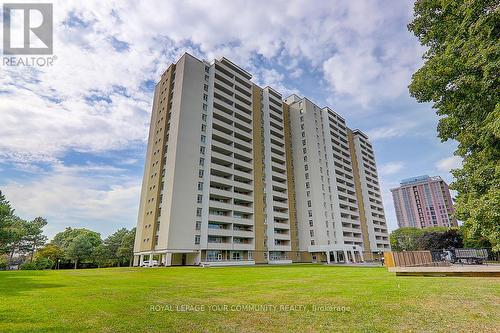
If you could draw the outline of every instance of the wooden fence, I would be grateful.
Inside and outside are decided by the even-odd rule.
[[[406,251],[404,252],[384,252],[384,259],[386,267],[405,267],[424,266],[433,265],[432,256],[430,251]]]

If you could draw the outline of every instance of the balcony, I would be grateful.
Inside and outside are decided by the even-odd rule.
[[[227,223],[231,223],[233,222],[233,218],[232,216],[216,215],[218,214],[209,213],[208,219],[209,217],[209,222],[216,222]]]
[[[231,237],[233,232],[231,229],[227,229],[219,228],[221,229],[208,228],[208,235],[211,236],[218,236]]]
[[[281,233],[277,233],[275,232],[273,236],[274,238],[274,239],[278,240],[282,240],[289,241],[290,239],[290,235],[288,234]]]
[[[250,250],[250,251],[254,250],[254,244],[249,244],[237,243],[233,243],[232,249],[235,250]]]
[[[289,245],[269,245],[269,247],[268,247],[270,251],[291,251],[291,246]]]
[[[288,203],[284,202],[281,202],[273,200],[272,205],[275,207],[282,209],[287,209],[288,211],[289,207]]]
[[[254,233],[253,231],[243,230],[233,230],[233,236],[238,237],[248,238],[252,238],[254,237]]]
[[[273,211],[273,216],[277,218],[282,219],[288,220],[289,218],[289,217],[288,213],[278,212]]]

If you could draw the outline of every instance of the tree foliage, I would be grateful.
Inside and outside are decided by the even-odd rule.
[[[413,76],[409,89],[412,96],[420,102],[432,102],[440,118],[437,135],[444,141],[451,139],[459,142],[455,154],[463,158],[463,167],[452,172],[455,178],[452,188],[458,192],[456,199],[456,217],[464,222],[466,232],[471,238],[483,237],[488,239],[495,250],[500,250],[500,86],[500,44],[497,39],[500,34],[500,7],[497,0],[458,0],[454,1],[434,0],[417,0],[414,7],[414,18],[408,27],[427,49],[423,56],[425,63]]]
[[[129,266],[131,266],[133,257],[133,252],[134,244],[135,240],[136,228],[133,228],[125,234],[121,241],[121,243],[117,250],[116,254],[121,261],[123,262],[127,262]]]
[[[424,229],[420,229],[411,227],[407,227],[397,229],[390,234],[390,238],[391,246],[394,251],[407,251],[428,250],[432,250],[456,248],[464,248],[464,238],[462,229],[454,227],[453,228],[445,227],[433,227]],[[480,248],[484,247],[483,244],[469,242],[467,247]]]
[[[13,233],[14,211],[4,195],[0,192],[0,254],[10,252],[7,245],[11,243],[15,235]]]
[[[63,250],[58,247],[57,245],[53,244],[48,244],[43,247],[37,250],[34,257],[35,261],[41,260],[41,258],[46,258],[53,262],[54,265],[61,259],[65,257]]]
[[[78,229],[73,229],[69,227],[62,232],[56,234],[52,242],[64,251],[66,258],[70,260],[74,263],[74,268],[78,268],[78,263],[85,260],[92,260],[92,254],[96,247],[98,247],[102,242],[99,233],[84,228]]]
[[[413,251],[418,250],[419,244],[418,239],[423,233],[422,229],[413,228],[409,227],[403,227],[405,228],[400,228],[394,231],[390,235],[390,241],[392,250],[397,251]]]

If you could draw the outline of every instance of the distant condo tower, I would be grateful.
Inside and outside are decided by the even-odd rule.
[[[391,189],[399,228],[400,227],[410,227],[423,228],[437,226],[444,226],[449,227],[458,226],[457,221],[453,216],[454,210],[452,200],[448,186],[439,176],[431,177],[425,175],[412,178],[401,180],[400,187]]]
[[[134,265],[153,265],[153,259],[161,265],[220,265],[268,263],[317,262],[350,262],[373,259],[390,248],[373,149],[365,133],[347,128],[344,118],[327,107],[319,107],[307,99],[293,95],[284,99],[280,93],[270,87],[261,88],[252,82],[250,74],[225,58],[211,62],[202,61],[185,53],[175,64],[170,65],[157,84],[155,89],[134,251]]]

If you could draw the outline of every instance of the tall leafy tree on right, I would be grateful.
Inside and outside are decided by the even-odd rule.
[[[423,57],[425,63],[413,76],[409,88],[410,94],[420,102],[432,102],[437,114],[441,116],[438,126],[438,136],[442,141],[455,140],[459,143],[455,154],[463,158],[463,167],[451,171],[456,179],[452,186],[458,193],[455,206],[457,218],[463,221],[467,232],[472,236],[481,236],[488,239],[496,251],[500,251],[500,49],[500,8],[498,0],[417,0],[414,6],[414,18],[407,28],[417,36],[421,44],[428,48]]]

